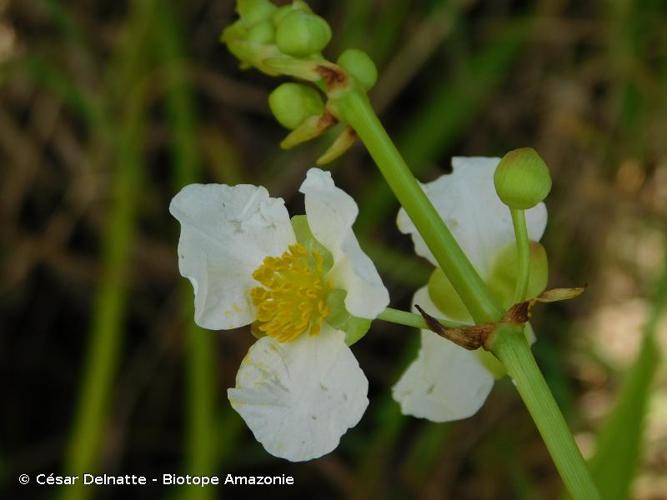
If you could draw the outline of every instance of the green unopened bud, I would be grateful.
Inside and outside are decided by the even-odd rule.
[[[262,44],[269,44],[273,43],[275,35],[275,31],[273,25],[270,21],[261,21],[249,29],[245,37],[246,41],[254,42]]]
[[[220,42],[226,44],[229,50],[235,57],[241,61],[244,61],[248,56],[245,45],[236,43],[245,36],[246,30],[240,21],[237,21],[224,29],[221,34],[220,38]]]
[[[309,13],[312,13],[312,11],[308,5],[304,1],[296,0],[292,4],[279,7],[277,11],[272,15],[272,20],[276,28],[288,13],[295,11],[301,11]]]
[[[238,0],[236,9],[243,23],[247,26],[251,26],[268,19],[273,15],[278,8],[268,0]]]
[[[493,265],[488,282],[489,287],[505,308],[511,307],[516,285],[516,274],[518,267],[517,249],[515,244],[510,244],[499,253]],[[529,279],[526,297],[531,298],[535,297],[545,290],[548,280],[548,259],[545,248],[539,243],[531,241],[529,249]]]
[[[445,316],[452,320],[464,322],[470,320],[470,316],[467,309],[449,280],[440,268],[436,268],[432,274],[428,282],[428,289],[429,295],[434,304]]]
[[[531,148],[521,148],[509,152],[502,159],[495,172],[494,181],[496,191],[500,199],[508,206],[515,209],[528,209],[543,201],[550,192],[552,183],[547,165],[535,150]]]
[[[277,27],[276,38],[276,44],[282,53],[296,57],[305,57],[322,51],[330,41],[331,37],[331,30],[327,22],[322,18],[316,15],[300,10],[294,10],[285,15],[280,21]]]
[[[352,77],[356,79],[365,90],[368,90],[374,86],[378,76],[377,69],[372,59],[363,51],[356,49],[348,49],[342,53],[338,59],[337,63],[347,71]]]
[[[317,90],[302,84],[294,83],[284,83],[275,89],[269,96],[269,105],[273,114],[281,125],[291,130],[296,128],[308,118],[312,116],[319,115],[324,111],[324,104],[321,96]]]
[[[240,20],[238,20],[224,28],[220,36],[219,41],[225,44],[232,40],[241,39],[244,37],[247,31],[246,28]]]

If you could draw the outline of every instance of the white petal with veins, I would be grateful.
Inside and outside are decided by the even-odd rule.
[[[453,170],[451,174],[442,176],[432,182],[423,185],[426,193],[464,251],[482,277],[488,276],[495,258],[500,250],[515,240],[514,231],[509,208],[502,203],[495,192],[493,177],[499,158],[474,157],[456,157],[452,159]],[[406,234],[411,234],[417,254],[428,259],[433,265],[438,264],[404,209],[400,209],[397,219],[399,230]],[[544,231],[548,219],[545,204],[541,203],[525,212],[530,240],[539,241]]]
[[[482,364],[474,351],[469,351],[428,330],[421,330],[421,347],[417,358],[410,366],[392,390],[393,397],[400,405],[403,413],[437,422],[445,422],[469,417],[477,412],[486,399],[493,385],[494,379],[492,375]],[[444,318],[430,299],[427,288],[423,287],[415,293],[413,303],[421,306],[427,313],[437,317]]]
[[[316,239],[331,252],[334,260],[334,266],[330,273],[334,286],[347,290],[345,306],[352,315],[363,318],[373,319],[389,305],[389,295],[373,263],[360,247],[351,227],[358,215],[358,208],[354,200],[346,193],[335,186],[330,174],[314,167],[308,171],[307,176],[300,189],[305,196],[305,208],[309,226]]]
[[[250,349],[243,361],[236,378],[236,387],[228,390],[228,397],[233,407],[242,417],[257,439],[271,455],[294,461],[303,461],[321,457],[336,448],[342,435],[360,420],[367,407],[368,382],[350,349],[344,343],[344,333],[325,326],[317,336],[303,335],[293,342],[281,343],[269,337],[260,338]]]
[[[185,187],[171,200],[170,212],[182,224],[178,248],[180,273],[191,281],[195,295],[195,320],[199,326],[210,329],[230,329],[249,324],[254,320],[255,311],[248,294],[249,289],[258,285],[251,275],[266,256],[280,256],[295,239],[289,216],[281,198],[271,198],[264,187],[249,185],[192,184]]]

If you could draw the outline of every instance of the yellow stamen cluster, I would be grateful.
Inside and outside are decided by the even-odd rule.
[[[330,312],[325,302],[326,295],[331,287],[323,276],[323,256],[316,251],[309,251],[301,244],[297,243],[290,246],[288,250],[279,257],[266,257],[253,274],[253,278],[264,286],[251,289],[250,295],[257,312],[257,322],[252,326],[257,330],[282,342],[292,341],[307,330],[312,335],[318,335],[322,322]]]

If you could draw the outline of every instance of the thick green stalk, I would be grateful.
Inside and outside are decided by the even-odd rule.
[[[518,19],[505,22],[480,50],[461,60],[455,71],[445,65],[442,71],[429,66],[429,71],[433,70],[432,77],[443,82],[433,87],[433,92],[425,96],[415,111],[408,116],[402,128],[394,137],[400,151],[414,173],[423,172],[432,158],[442,156],[477,118],[487,100],[500,83],[511,74],[510,68],[529,36],[533,25],[533,20]],[[381,220],[396,209],[391,193],[381,178],[372,180],[362,193],[360,201],[360,212],[357,226],[360,232],[370,231]],[[384,76],[373,90],[373,97],[382,92]]]
[[[342,119],[354,128],[397,198],[410,217],[444,272],[447,276],[471,314],[476,323],[495,322],[501,318],[503,311],[482,280],[427,197],[379,121],[366,96],[356,90],[347,90],[331,98]],[[599,497],[589,472],[563,417],[536,363],[520,329],[505,324],[500,326],[495,335],[493,351],[504,364],[514,381],[550,452],[567,488],[575,499],[595,500]],[[388,314],[396,316],[395,311]]]
[[[476,322],[480,323],[496,321],[502,316],[502,310],[466,256],[426,195],[384,129],[365,95],[355,91],[349,91],[335,98],[335,104],[342,117],[357,133],[367,148],[390,187],[424,239],[442,269],[449,279]]]
[[[515,328],[508,325],[501,325],[496,332],[492,344],[492,351],[503,363],[515,384],[549,451],[568,491],[574,500],[597,500],[599,496],[587,466],[552,395],[550,390],[537,365],[520,327]]]
[[[513,303],[517,304],[525,300],[528,286],[530,265],[529,256],[530,250],[525,214],[525,210],[511,209],[511,214],[515,233],[517,254],[517,278]]]

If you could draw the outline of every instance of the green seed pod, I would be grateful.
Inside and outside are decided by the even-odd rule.
[[[496,191],[500,199],[511,208],[518,209],[529,209],[545,199],[551,189],[552,182],[547,165],[535,150],[531,148],[521,148],[509,152],[504,156],[495,171],[494,182]]]
[[[291,82],[282,84],[273,91],[269,96],[269,106],[273,114],[280,124],[291,130],[297,127],[310,116],[319,115],[324,111],[324,104],[321,95],[314,88],[301,84]]]
[[[268,0],[238,0],[236,9],[243,23],[247,26],[252,26],[271,17],[278,8]]]
[[[327,22],[322,18],[299,9],[288,13],[281,19],[277,27],[276,38],[276,43],[280,51],[285,54],[297,57],[305,57],[322,51],[330,41],[331,37],[331,30]]]
[[[248,41],[263,44],[270,44],[274,42],[275,32],[273,25],[270,21],[266,20],[258,23],[253,26],[246,32],[245,39]]]
[[[361,85],[367,91],[375,85],[378,76],[377,69],[372,59],[363,51],[356,49],[348,49],[342,53],[338,59],[337,63],[352,75]]]

